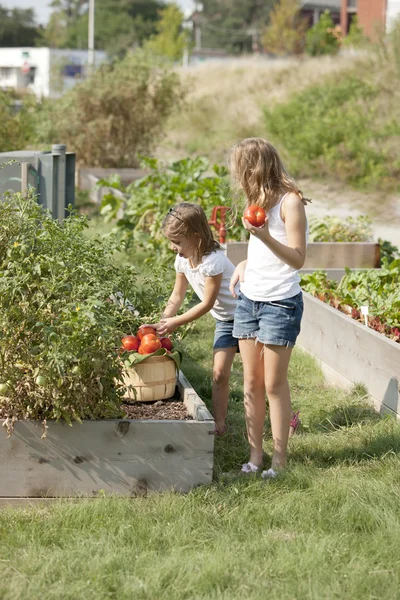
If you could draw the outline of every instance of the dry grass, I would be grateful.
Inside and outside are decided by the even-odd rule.
[[[182,78],[188,89],[186,110],[173,117],[169,125],[169,132],[157,154],[164,158],[173,158],[194,154],[205,154],[214,162],[224,162],[227,151],[236,140],[244,137],[267,134],[262,117],[262,108],[269,105],[283,102],[292,93],[303,89],[319,81],[326,76],[352,69],[359,59],[347,56],[341,57],[301,58],[270,60],[257,58],[237,59],[224,63],[207,63],[181,71]]]

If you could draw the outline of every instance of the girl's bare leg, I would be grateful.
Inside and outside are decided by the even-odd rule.
[[[291,417],[292,412],[289,385],[288,382],[288,367],[291,354],[291,349],[283,346],[269,345],[264,346],[264,368],[265,388],[269,402],[272,433],[274,448],[274,453],[272,459],[272,468],[277,469],[285,468],[286,463],[286,455]]]
[[[236,346],[231,348],[227,348],[214,350],[213,365],[212,401],[214,418],[217,431],[223,431],[225,427],[225,422],[227,413],[229,397],[229,382],[232,365],[237,350]]]
[[[243,364],[244,380],[244,400],[245,414],[248,438],[250,446],[250,462],[257,466],[261,466],[263,455],[263,434],[266,408],[264,374],[263,345],[253,339],[241,339],[239,345]]]

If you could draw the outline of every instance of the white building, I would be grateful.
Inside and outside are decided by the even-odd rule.
[[[0,48],[0,89],[7,89],[13,88],[21,90],[26,89],[32,90],[38,98],[47,97],[58,97],[87,75],[88,52],[83,50],[57,49],[28,47],[26,48]],[[107,59],[105,52],[101,51],[95,51],[95,65],[97,66]]]

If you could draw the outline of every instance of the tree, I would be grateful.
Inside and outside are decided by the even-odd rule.
[[[142,45],[147,38],[156,32],[156,24],[160,18],[159,13],[163,6],[160,0],[96,0],[95,13],[95,49],[105,50],[111,54],[123,56],[127,50],[133,47]],[[65,48],[86,48],[88,43],[88,0],[54,0],[52,4],[54,10],[52,14],[46,31],[46,35],[49,45]]]
[[[278,55],[299,54],[303,52],[305,43],[305,36],[307,28],[307,21],[300,16],[300,6],[298,0],[279,0],[271,12],[269,25],[266,28],[262,37],[262,43],[265,50]]]
[[[161,18],[157,25],[157,34],[150,39],[146,44],[146,48],[153,53],[166,57],[174,61],[178,60],[182,57],[184,50],[188,43],[188,38],[186,33],[182,28],[184,15],[176,4],[171,4],[161,11]]]
[[[333,54],[337,54],[340,47],[340,35],[334,24],[329,11],[325,11],[321,16],[318,22],[306,33],[306,51],[309,55],[314,56]]]
[[[5,8],[0,5],[0,47],[35,46],[40,38],[40,30],[36,24],[35,13],[34,9],[10,9]]]
[[[258,46],[259,35],[268,22],[270,12],[277,0],[203,0],[203,10],[198,17],[200,23],[202,35],[202,46],[210,48],[223,48],[230,52],[238,53],[243,52],[250,52]]]

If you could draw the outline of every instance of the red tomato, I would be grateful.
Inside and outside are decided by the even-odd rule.
[[[162,347],[166,349],[167,350],[172,350],[173,346],[171,339],[167,337],[164,337],[160,339],[160,340]]]
[[[162,348],[161,343],[161,341],[153,334],[148,334],[144,335],[141,341],[140,347],[142,348],[144,354],[150,354],[161,348]]]
[[[147,354],[142,350],[144,349],[140,346],[139,345],[138,353],[142,355],[145,354]]]
[[[263,208],[257,205],[252,205],[247,207],[243,215],[246,220],[252,225],[256,227],[261,227],[264,225],[266,218],[266,214]]]
[[[142,340],[143,337],[148,334],[152,334],[156,335],[156,331],[154,328],[150,327],[143,327],[139,329],[137,333],[137,336],[139,340]]]
[[[139,347],[139,341],[137,337],[132,335],[129,335],[122,338],[122,345],[124,349],[124,350],[131,351],[137,351]]]

